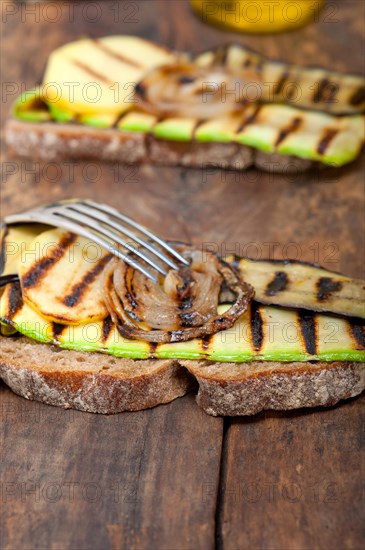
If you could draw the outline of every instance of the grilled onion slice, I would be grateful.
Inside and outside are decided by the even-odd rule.
[[[223,66],[207,67],[200,67],[191,63],[183,62],[161,66],[148,73],[135,87],[135,92],[139,108],[147,112],[160,117],[166,116],[175,117],[192,117],[200,120],[213,118],[242,110],[242,106],[247,103],[256,101],[262,95],[262,84],[257,77],[257,73],[252,73],[248,70],[244,72],[233,71]]]
[[[122,335],[128,338],[158,343],[181,342],[196,338],[201,338],[231,327],[241,314],[245,312],[254,294],[253,288],[241,280],[233,268],[212,254],[192,249],[188,247],[179,250],[192,264],[188,267],[184,266],[177,270],[171,270],[161,284],[152,282],[142,274],[120,260],[113,259],[105,269],[103,279],[105,304],[113,321]],[[217,310],[219,295],[222,282],[235,294],[235,302],[225,313],[218,315]]]

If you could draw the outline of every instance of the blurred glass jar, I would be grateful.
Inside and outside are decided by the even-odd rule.
[[[230,0],[190,0],[194,10],[201,19],[205,22],[238,31],[248,33],[272,33],[295,29],[314,21],[318,21],[320,11],[326,0]]]

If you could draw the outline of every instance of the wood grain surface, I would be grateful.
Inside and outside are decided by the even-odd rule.
[[[1,528],[0,546],[3,550],[124,549],[178,550],[183,549],[271,550],[360,549],[364,544],[362,487],[364,404],[362,397],[329,409],[279,413],[264,413],[252,418],[226,419],[208,417],[196,406],[192,395],[152,410],[107,417],[63,410],[23,400],[2,385],[0,389],[2,419]],[[364,191],[363,158],[334,174],[326,171],[292,176],[265,174],[253,170],[243,173],[144,166],[136,167],[79,162],[45,163],[7,157],[2,147],[1,216],[40,202],[74,196],[109,202],[166,237],[213,245],[219,251],[259,257],[290,257],[317,262],[356,277],[364,277]],[[233,40],[245,43],[268,55],[310,65],[320,64],[337,70],[363,72],[365,4],[359,0],[329,1],[318,22],[298,31],[274,36],[243,36],[203,25],[192,13],[186,0],[103,2],[18,3],[3,1],[2,71],[3,75],[2,122],[8,114],[12,100],[21,89],[40,81],[48,55],[56,47],[76,37],[124,33],[137,34],[177,49],[198,50]]]

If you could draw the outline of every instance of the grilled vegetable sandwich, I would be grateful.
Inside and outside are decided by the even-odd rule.
[[[305,170],[314,166],[342,166],[354,160],[364,144],[365,83],[362,76],[341,74],[326,69],[301,67],[271,60],[240,45],[230,44],[195,56],[172,51],[135,36],[112,36],[98,39],[82,39],[58,48],[49,57],[42,84],[21,94],[14,103],[12,117],[6,128],[6,142],[16,154],[52,160],[66,158],[87,158],[130,163],[150,162],[164,164],[202,167],[211,165],[240,170],[253,166],[273,172]]]
[[[67,231],[34,224],[3,227],[2,240],[3,261],[2,278],[8,276],[0,301],[1,338],[0,357],[0,377],[19,395],[53,405],[98,413],[115,413],[126,410],[139,410],[168,402],[191,391],[197,391],[197,403],[210,415],[250,415],[264,409],[287,409],[331,405],[361,393],[365,385],[365,283],[309,264],[287,261],[254,261],[246,258],[228,257],[224,259],[184,244],[175,244],[188,263],[168,272],[166,277],[154,282],[88,240]]]

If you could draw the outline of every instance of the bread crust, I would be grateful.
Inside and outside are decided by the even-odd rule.
[[[244,170],[253,165],[254,157],[254,152],[251,148],[235,143],[199,142],[195,141],[187,142],[175,142],[163,139],[157,139],[152,136],[148,136],[148,149],[150,161],[157,164],[179,165],[187,167],[200,167],[204,166],[213,168],[217,166],[221,168],[237,170]]]
[[[296,173],[308,170],[320,164],[309,160],[287,155],[265,153],[237,143],[198,142],[194,141],[182,142],[160,139],[143,132],[128,132],[113,128],[97,128],[69,123],[59,123],[51,122],[37,123],[22,121],[14,118],[7,121],[5,128],[5,138],[10,154],[50,161],[72,159],[84,159],[131,164],[150,162],[157,164],[190,167],[214,167],[241,171],[253,166],[272,173]]]
[[[50,122],[40,123],[25,122],[15,119],[10,119],[5,125],[5,138],[10,153],[26,157],[30,157],[48,161],[71,159],[90,159],[111,162],[119,162],[132,164],[144,161],[147,156],[145,134],[140,132],[124,132],[117,129],[102,129],[94,128],[83,125],[54,123]]]
[[[196,399],[198,404],[207,413],[214,416],[220,415],[227,416],[252,415],[264,410],[289,410],[305,407],[328,406],[334,405],[341,400],[353,397],[361,393],[365,388],[365,363],[347,362],[297,362],[287,363],[261,362],[257,361],[249,363],[236,364],[224,363],[216,363],[212,364],[205,361],[180,361],[199,382],[199,391]]]
[[[71,408],[94,413],[110,414],[125,411],[135,411],[153,407],[173,400],[184,395],[192,389],[193,379],[185,368],[181,367],[178,362],[171,360],[132,360],[113,357],[105,354],[64,350],[48,344],[42,344],[24,337],[0,337],[0,378],[16,393],[26,398],[65,408]]]
[[[356,396],[365,389],[365,363],[342,362],[280,363],[254,361],[249,363],[212,363],[207,361],[169,360],[138,360],[117,358],[106,354],[65,350],[52,345],[39,343],[22,336],[14,337],[0,336],[0,377],[16,393],[26,398],[57,406],[96,413],[109,414],[125,411],[136,411],[172,401],[194,389],[199,384],[197,403],[207,413],[214,416],[252,415],[266,409],[285,410],[307,407],[335,405],[340,400]]]

